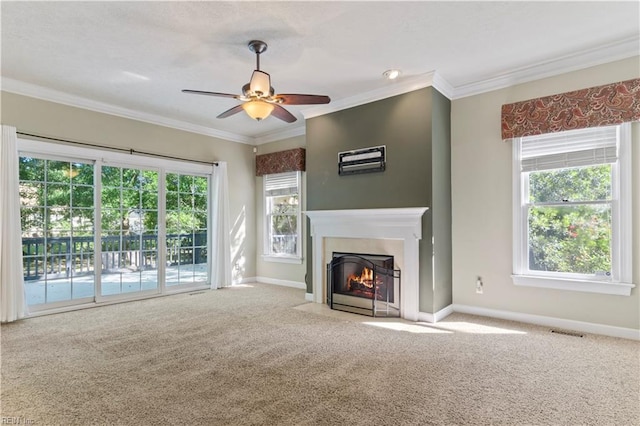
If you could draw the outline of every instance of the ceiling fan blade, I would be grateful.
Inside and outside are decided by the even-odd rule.
[[[241,104],[225,111],[217,116],[218,119],[226,118],[230,116],[238,113],[242,111],[243,111],[242,104]]]
[[[219,97],[238,98],[238,95],[228,94],[224,93],[214,92],[203,91],[197,90],[183,89],[182,91],[183,93],[194,94],[213,96]]]
[[[330,98],[328,96],[320,95],[296,94],[278,94],[274,96],[278,102],[282,104],[289,105],[321,104],[325,104],[330,102]]]
[[[297,118],[284,108],[279,105],[275,104],[273,104],[274,108],[271,114],[273,116],[288,123],[296,122]]]

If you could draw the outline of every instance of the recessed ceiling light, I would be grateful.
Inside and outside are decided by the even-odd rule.
[[[386,79],[391,80],[397,79],[400,76],[401,72],[401,71],[397,69],[391,69],[384,72],[383,75]]]

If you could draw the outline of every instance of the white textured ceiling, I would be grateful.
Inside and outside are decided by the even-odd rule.
[[[303,113],[318,107],[298,106],[287,107],[299,120],[291,125],[272,117],[257,123],[241,113],[224,120],[215,117],[238,103],[233,99],[181,94],[183,88],[239,94],[255,67],[255,56],[247,49],[248,40],[261,39],[268,43],[268,49],[261,57],[261,69],[270,73],[276,93],[301,93],[330,95],[333,104],[341,105],[418,83],[435,73],[450,98],[635,55],[640,51],[640,3],[636,1],[618,2],[519,2],[429,2],[272,2],[13,2],[1,1],[1,49],[3,90],[30,95],[213,134],[249,144],[303,132]],[[382,73],[388,68],[401,68],[403,75],[396,83],[383,80]]]

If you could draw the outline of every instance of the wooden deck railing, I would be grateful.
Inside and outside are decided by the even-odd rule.
[[[31,237],[22,239],[23,253],[23,272],[25,280],[39,280],[46,276],[51,279],[90,274],[94,272],[95,248],[94,237]],[[143,235],[109,236],[101,237],[101,265],[102,273],[120,272],[125,269],[131,271],[157,268],[157,258],[158,242],[156,234],[143,234]],[[166,266],[207,263],[207,233],[198,233],[190,235],[166,235]]]

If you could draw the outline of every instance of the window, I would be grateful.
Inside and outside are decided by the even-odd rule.
[[[301,220],[300,201],[301,171],[276,174],[264,175],[263,179],[264,185],[265,216],[264,239],[264,255],[267,260],[301,263],[301,231],[300,226]]]
[[[514,284],[521,285],[611,294],[628,295],[634,286],[631,282],[631,209],[630,128],[625,125],[575,130],[520,138],[514,140]]]

